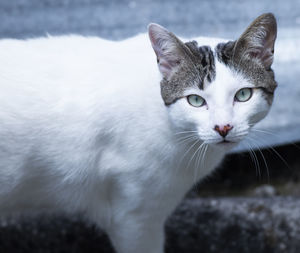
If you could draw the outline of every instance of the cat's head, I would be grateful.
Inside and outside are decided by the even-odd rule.
[[[272,104],[274,91],[277,86],[271,66],[273,61],[274,47],[277,31],[276,19],[272,14],[263,14],[255,20],[237,40],[218,44],[215,48],[198,45],[195,41],[184,43],[172,33],[157,24],[150,24],[148,28],[150,40],[157,57],[158,66],[162,75],[161,88],[162,98],[169,112],[170,118],[179,133],[184,131],[196,134],[202,140],[206,143],[222,147],[229,146],[223,143],[237,143],[247,135],[251,127],[266,116]]]

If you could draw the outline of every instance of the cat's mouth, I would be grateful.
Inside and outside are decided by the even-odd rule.
[[[235,146],[237,143],[236,142],[224,139],[221,141],[216,143],[217,146],[220,147],[224,147],[229,148]]]
[[[220,144],[229,143],[233,143],[235,142],[231,141],[224,139],[224,140],[219,142]]]
[[[226,140],[223,140],[217,143],[219,145],[225,145],[234,144],[234,142]]]

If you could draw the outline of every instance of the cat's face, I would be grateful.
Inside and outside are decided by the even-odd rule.
[[[152,44],[158,59],[159,68],[163,76],[161,83],[161,89],[162,97],[169,112],[170,119],[178,132],[184,132],[197,135],[203,142],[223,148],[232,147],[246,136],[253,125],[266,116],[271,106],[276,83],[271,66],[273,61],[274,45],[276,37],[276,20],[272,14],[266,14],[257,18],[248,28],[238,40],[219,44],[214,49],[207,46],[198,46],[196,41],[183,43],[174,35],[158,25],[149,25],[149,33]]]
[[[192,85],[183,92],[183,96],[168,106],[170,118],[178,132],[189,131],[197,131],[199,138],[207,143],[212,144],[220,143],[222,147],[226,147],[223,142],[227,142],[226,146],[230,146],[228,142],[237,143],[247,135],[252,126],[266,116],[269,110],[271,105],[268,100],[272,99],[269,94],[267,99],[265,92],[260,88],[258,88],[241,74],[233,71],[220,63],[216,62],[216,76],[213,82],[204,84],[204,89],[199,89],[196,85]]]

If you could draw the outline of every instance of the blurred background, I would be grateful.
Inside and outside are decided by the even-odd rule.
[[[181,37],[190,38],[201,36],[221,37],[227,39],[236,39],[256,17],[266,12],[274,12],[278,23],[278,36],[275,48],[275,61],[273,67],[279,85],[272,110],[268,117],[258,125],[257,129],[246,143],[240,145],[224,162],[218,170],[201,184],[197,184],[167,224],[167,252],[263,252],[300,252],[300,244],[297,239],[300,235],[300,85],[300,2],[296,0],[281,1],[277,0],[228,1],[216,0],[142,0],[138,1],[118,0],[0,0],[0,38],[27,39],[50,35],[80,34],[87,36],[98,36],[113,40],[120,40],[145,32],[149,22],[159,23]],[[77,217],[54,217],[43,216],[27,219],[1,219],[0,228],[0,252],[112,252],[106,237],[91,224],[87,224]],[[254,151],[249,152],[249,144]]]

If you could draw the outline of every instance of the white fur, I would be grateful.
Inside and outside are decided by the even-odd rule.
[[[108,233],[118,253],[163,253],[163,225],[166,218],[173,210],[193,183],[211,172],[221,161],[228,148],[215,144],[201,147],[202,142],[216,143],[221,138],[213,129],[213,125],[230,123],[235,126],[228,136],[235,141],[241,140],[237,133],[245,135],[249,130],[249,120],[254,109],[263,108],[267,111],[267,104],[260,99],[259,90],[248,103],[233,105],[233,98],[237,89],[252,86],[240,76],[218,63],[216,81],[202,91],[196,88],[189,90],[187,94],[199,94],[207,100],[208,108],[195,108],[189,105],[184,97],[167,108],[161,99],[159,83],[161,78],[155,63],[156,59],[147,36],[142,35],[118,43],[95,38],[86,38],[77,36],[45,38],[26,41],[4,40],[0,42],[0,207],[2,213],[20,212],[40,209],[46,211],[78,212],[97,224]],[[180,142],[181,131],[198,131],[201,140]],[[198,39],[198,44],[216,44],[217,40]]]

